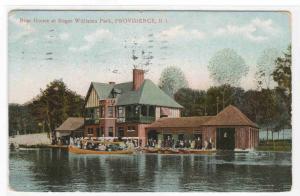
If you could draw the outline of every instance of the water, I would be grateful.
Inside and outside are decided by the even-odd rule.
[[[24,150],[14,151],[10,152],[9,168],[10,172],[9,176],[10,188],[16,191],[53,191],[57,192],[66,191],[86,191],[90,192],[94,191],[98,192],[103,191],[119,191],[123,192],[132,191],[179,191],[252,191],[286,191],[290,190],[292,182],[291,175],[291,153],[285,153],[263,152],[239,153],[219,153],[215,155],[165,155],[149,154],[127,155],[77,155],[71,154],[59,149],[26,149]]]

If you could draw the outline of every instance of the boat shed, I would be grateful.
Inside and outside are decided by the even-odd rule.
[[[206,141],[212,143],[213,147],[218,150],[250,150],[258,146],[259,138],[259,127],[253,122],[235,106],[230,105],[225,108],[215,116],[201,116],[187,117],[169,118],[165,117],[157,120],[148,126],[146,130],[147,139],[164,140],[169,137],[175,140],[188,140],[201,139],[203,147]]]
[[[81,137],[83,136],[84,126],[84,118],[80,117],[70,117],[62,123],[59,127],[55,129],[57,138],[64,137],[68,136]]]

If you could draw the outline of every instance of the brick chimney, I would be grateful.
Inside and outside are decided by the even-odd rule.
[[[138,90],[140,88],[144,81],[144,70],[138,69],[133,69],[133,90]]]

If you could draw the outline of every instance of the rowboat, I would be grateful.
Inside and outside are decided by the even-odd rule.
[[[215,150],[209,150],[195,149],[190,149],[189,152],[191,154],[212,154],[218,152]]]
[[[158,153],[159,149],[155,148],[145,148],[144,151],[146,153]]]
[[[73,146],[69,146],[68,148],[68,152],[70,153],[77,154],[96,154],[101,155],[118,154],[133,154],[133,151],[127,150],[108,151],[99,151],[93,150],[81,149]]]
[[[163,154],[177,154],[180,152],[178,150],[167,148],[169,149],[160,149],[159,148],[158,153]]]
[[[191,153],[190,150],[184,149],[179,149],[178,152],[179,150],[179,154],[190,154]]]

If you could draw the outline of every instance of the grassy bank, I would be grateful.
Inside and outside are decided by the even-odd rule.
[[[289,140],[277,140],[275,141],[261,141],[256,149],[258,151],[282,151],[291,152],[292,146],[292,142]]]

